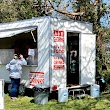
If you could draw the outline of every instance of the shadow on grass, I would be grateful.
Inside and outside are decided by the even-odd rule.
[[[31,97],[34,97],[34,91],[32,89],[26,88],[25,91],[26,92],[22,95],[18,93],[18,95]],[[7,94],[9,94],[8,87],[9,84],[7,83],[5,83],[4,89],[4,93]]]
[[[56,92],[51,92],[53,93],[49,93],[48,97],[48,101],[54,100],[58,100],[58,93]],[[43,98],[43,96],[42,92],[41,95],[38,94],[39,101],[45,100],[45,94]],[[33,99],[29,102],[34,103],[34,99]],[[30,92],[29,91],[29,93],[30,93]],[[33,97],[34,97],[34,96],[33,95]]]
[[[26,88],[24,96],[33,97],[34,97],[34,91],[32,89]]]

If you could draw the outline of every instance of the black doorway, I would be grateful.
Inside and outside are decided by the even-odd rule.
[[[67,32],[67,85],[78,85],[79,83],[79,33],[69,32]]]

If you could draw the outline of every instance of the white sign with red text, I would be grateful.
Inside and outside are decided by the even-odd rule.
[[[55,70],[60,70],[65,69],[64,58],[65,49],[64,44],[64,31],[60,30],[54,30],[53,43],[53,50],[52,63],[52,69]]]
[[[33,86],[37,84],[43,84],[44,82],[44,72],[30,72],[30,86]]]
[[[57,42],[64,42],[64,31],[56,30],[54,30],[54,40],[52,41]]]
[[[54,62],[53,60],[54,64],[53,68],[54,70],[65,69],[64,60],[63,56],[62,58],[60,57],[55,56],[56,57],[53,57]]]

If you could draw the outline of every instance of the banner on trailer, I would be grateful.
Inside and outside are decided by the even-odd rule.
[[[44,82],[44,72],[30,72],[30,86],[33,86],[37,84],[43,84]]]
[[[0,79],[0,110],[4,110],[4,80],[2,79]]]

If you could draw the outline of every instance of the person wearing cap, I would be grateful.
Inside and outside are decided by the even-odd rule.
[[[20,84],[20,82],[22,71],[22,65],[27,65],[27,63],[25,59],[24,59],[22,54],[16,55],[18,54],[14,54],[14,58],[6,65],[6,69],[8,70],[10,74],[9,77],[10,77],[12,86],[10,91],[10,95],[11,99],[16,100],[17,98],[18,89]]]

